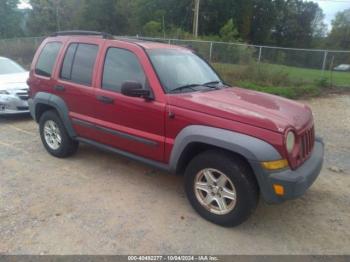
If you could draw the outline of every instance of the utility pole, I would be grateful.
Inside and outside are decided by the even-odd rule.
[[[163,33],[163,37],[164,39],[166,35],[165,34],[165,23],[164,14],[162,17],[162,25]]]
[[[198,24],[199,12],[200,0],[194,0],[194,7],[193,12],[194,10],[193,25],[193,33],[194,37],[198,38]]]
[[[59,31],[61,30],[60,21],[60,17],[59,10],[61,2],[60,0],[56,0],[54,3],[54,6],[52,8],[54,9],[56,18],[56,30]]]
[[[60,23],[59,12],[59,8],[60,7],[56,6],[56,23],[57,31],[60,31]]]

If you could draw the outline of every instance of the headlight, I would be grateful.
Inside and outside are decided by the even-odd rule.
[[[286,148],[288,152],[288,153],[292,153],[293,150],[295,145],[295,136],[293,132],[291,131],[290,130],[287,134],[286,139]]]
[[[5,90],[0,90],[0,95],[3,94],[4,96],[4,94],[8,95],[9,93]]]

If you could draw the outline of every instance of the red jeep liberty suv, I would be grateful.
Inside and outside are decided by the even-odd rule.
[[[245,221],[257,206],[259,194],[269,203],[276,203],[299,197],[308,189],[318,176],[322,167],[324,148],[322,140],[316,137],[311,109],[305,105],[273,95],[227,86],[209,64],[190,50],[183,47],[131,39],[116,38],[104,33],[81,31],[65,31],[56,33],[45,39],[35,54],[28,81],[30,98],[29,104],[32,117],[39,123],[41,140],[49,153],[57,157],[67,157],[76,152],[79,142],[87,143],[180,175],[185,175],[185,191],[192,206],[203,218],[223,226],[235,226]]]

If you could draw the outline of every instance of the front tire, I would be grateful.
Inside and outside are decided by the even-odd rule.
[[[247,164],[242,160],[227,152],[218,150],[211,150],[200,154],[193,159],[186,168],[185,175],[185,189],[188,199],[195,210],[204,218],[216,224],[227,227],[237,226],[243,222],[250,216],[257,206],[259,193],[257,183],[251,170]]]
[[[48,152],[52,155],[56,157],[63,158],[73,155],[77,151],[79,143],[76,141],[70,138],[61,120],[56,111],[51,110],[43,113],[43,114],[40,118],[39,124],[40,134],[41,139],[44,146]]]

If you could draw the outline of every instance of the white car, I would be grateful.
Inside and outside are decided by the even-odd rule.
[[[337,66],[333,69],[336,71],[350,71],[350,65],[348,64],[341,64]]]
[[[4,57],[0,57],[0,115],[4,115],[25,113],[29,113],[28,100],[28,86],[26,82],[28,78],[29,74],[26,70],[15,62],[9,59]]]

